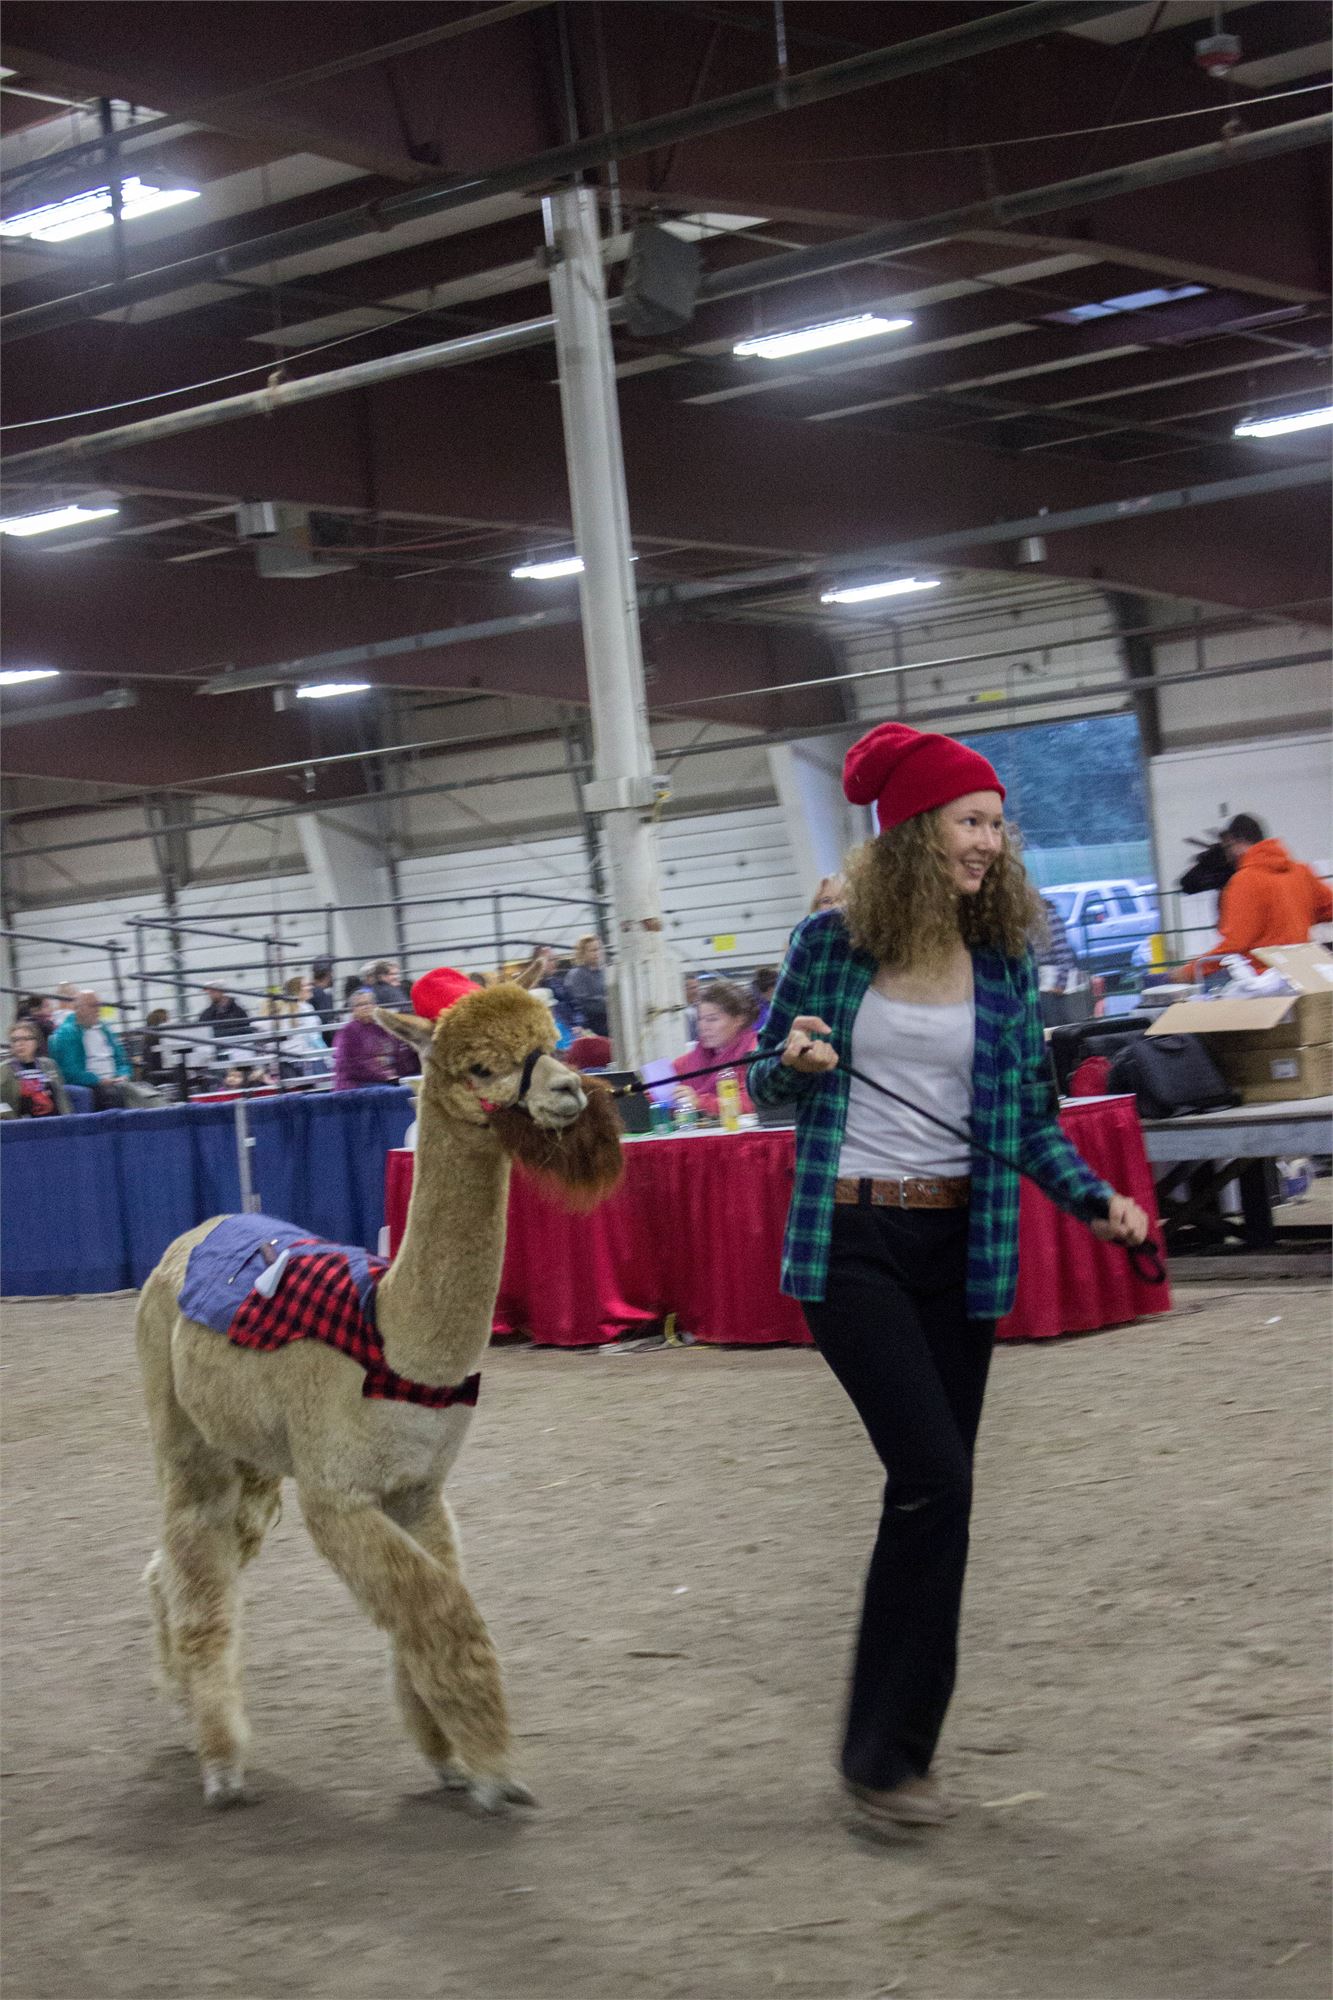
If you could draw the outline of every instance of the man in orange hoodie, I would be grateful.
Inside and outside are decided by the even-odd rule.
[[[1303,863],[1293,859],[1279,839],[1266,837],[1261,823],[1249,814],[1238,814],[1222,831],[1220,840],[1235,868],[1219,899],[1219,941],[1183,975],[1203,979],[1227,954],[1245,954],[1259,971],[1264,963],[1252,956],[1258,947],[1306,943],[1312,925],[1333,920],[1333,891]]]

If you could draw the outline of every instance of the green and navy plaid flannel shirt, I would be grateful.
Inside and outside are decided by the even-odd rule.
[[[843,914],[835,910],[816,913],[795,929],[759,1045],[763,1054],[751,1067],[749,1089],[755,1102],[774,1104],[793,1097],[797,1104],[795,1181],[784,1242],[782,1289],[796,1299],[820,1301],[825,1294],[836,1180],[851,1084],[843,1066],[824,1076],[804,1075],[782,1066],[777,1056],[796,1017],[813,1015],[826,1021],[842,1066],[851,1061],[853,1024],[876,967],[872,958],[852,948]],[[1014,1158],[1072,1213],[1089,1220],[1112,1192],[1082,1160],[1056,1123],[1058,1104],[1046,1059],[1035,964],[1030,953],[1017,960],[989,950],[973,951],[976,1024],[971,1128],[974,1139]],[[1011,1309],[1018,1279],[1019,1174],[978,1151],[973,1158],[967,1270],[967,1308],[974,1319],[997,1319]]]

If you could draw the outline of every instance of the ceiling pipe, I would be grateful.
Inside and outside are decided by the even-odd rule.
[[[892,224],[814,248],[762,259],[708,277],[702,289],[710,297],[731,297],[880,258],[892,251],[930,247],[983,220],[987,226],[1093,203],[1320,144],[1333,136],[1332,113],[1201,146],[900,224]],[[543,344],[553,337],[554,321],[549,315],[387,356],[6,455],[0,463],[0,472],[32,479],[125,448],[146,445],[204,428],[285,409],[338,394]],[[609,306],[612,319],[621,318],[624,305],[617,299]]]
[[[1132,706],[1135,697],[1175,687],[1329,662],[1331,649],[1327,648],[1284,655],[1269,659],[1187,671],[1145,679],[1126,678],[1030,695],[1008,696],[981,704],[974,701],[947,707],[930,707],[926,719],[932,728],[936,723],[992,716],[1014,710],[1114,698]],[[737,751],[771,747],[782,742],[813,737],[856,734],[862,724],[857,720],[845,720],[771,735],[755,734],[687,746],[683,751],[662,751],[660,760],[668,766],[686,757],[713,754],[724,749]],[[926,661],[887,670],[904,673],[932,667],[937,663]],[[1102,635],[1117,641],[1123,634]]]
[[[535,781],[558,776],[589,776],[591,767],[583,763],[509,774],[501,774],[329,798],[186,821],[152,831],[129,831],[115,837],[126,842],[149,841],[176,830],[195,833],[312,813],[328,814],[377,800],[409,799],[466,790],[482,785]],[[1151,684],[1124,680],[1097,683],[1084,688],[1007,698],[1001,701],[929,710],[930,722],[995,715],[1009,710],[1119,697],[1129,704],[1134,694],[1328,661],[1328,649],[1155,677]],[[775,746],[814,737],[855,734],[858,722],[845,720],[834,723],[802,726],[768,734],[729,737],[658,751],[658,761],[667,766],[700,756]],[[7,856],[11,863],[107,846],[107,835],[34,848],[12,843]],[[104,813],[109,809],[102,801],[75,810]],[[689,720],[685,709],[679,714],[654,720]],[[13,773],[56,783],[45,774]]]
[[[487,737],[453,736],[418,740],[296,758],[210,774],[191,780],[189,789],[166,787],[169,796],[195,797],[204,788],[223,790],[236,780],[278,776],[287,772],[312,770],[397,756],[408,762],[423,755],[439,756],[452,750],[474,751],[487,745]],[[1167,643],[1189,641],[1246,631],[1258,614],[1238,613],[1180,623],[1129,628],[1111,635],[1118,639],[1160,639]],[[962,654],[881,668],[858,669],[794,685],[804,688],[880,677],[887,674],[981,664],[1014,658],[1014,646],[992,651]],[[0,811],[0,821],[16,825],[34,817],[50,817],[50,813],[22,807]],[[508,743],[544,741],[552,734],[550,727],[532,727],[506,737]],[[97,802],[96,810],[113,811],[137,805],[139,794],[103,798]],[[1089,636],[1047,642],[1041,649],[1043,653],[1090,644]],[[1290,607],[1274,606],[1267,615],[1270,620],[1288,614]],[[29,710],[14,718],[5,717],[5,726],[34,718]],[[670,720],[670,710],[660,708],[655,720]],[[55,813],[85,808],[53,808]],[[771,688],[754,691],[761,694],[773,693]]]
[[[965,529],[849,555],[800,561],[691,582],[643,587],[637,594],[640,615],[664,614],[684,607],[761,588],[780,587],[808,579],[887,568],[972,547],[1012,543],[1033,532],[1050,535],[1069,530],[1134,521],[1149,516],[1327,482],[1327,470],[1320,462],[1188,487],[1171,489],[1091,506]],[[579,624],[577,603],[427,631],[219,674],[198,685],[197,693],[219,695],[281,685],[312,676],[494,638]],[[742,699],[747,690],[704,700]],[[837,631],[831,619],[827,635]]]
[[[589,169],[876,85],[927,72],[1099,17],[1129,11],[1125,4],[1085,4],[1085,0],[1035,0],[976,20],[631,125],[439,185],[419,187],[215,252],[210,252],[11,313],[0,320],[0,339],[36,334],[157,297],[187,285],[233,276],[238,271],[481,202],[499,194],[540,189]]]
[[[137,706],[139,695],[132,688],[116,687],[94,697],[42,704],[5,713],[4,726],[7,730],[23,724],[47,723],[89,713],[112,711]]]

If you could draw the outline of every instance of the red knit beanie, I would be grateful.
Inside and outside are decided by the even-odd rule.
[[[856,742],[845,755],[842,789],[850,802],[860,805],[875,803],[880,830],[886,830],[924,812],[949,803],[972,792],[996,791],[1003,800],[1006,791],[989,761],[960,742],[941,734],[922,732],[901,723],[889,722],[876,727]]]
[[[412,1009],[419,1018],[432,1021],[456,1001],[466,995],[481,990],[466,975],[450,967],[439,967],[431,970],[415,981],[411,989]]]

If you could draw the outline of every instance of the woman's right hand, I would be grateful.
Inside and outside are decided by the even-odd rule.
[[[793,1022],[781,1055],[781,1064],[803,1074],[819,1074],[829,1072],[838,1066],[838,1056],[830,1041],[813,1039],[818,1035],[827,1036],[832,1032],[819,1017],[801,1016]]]

